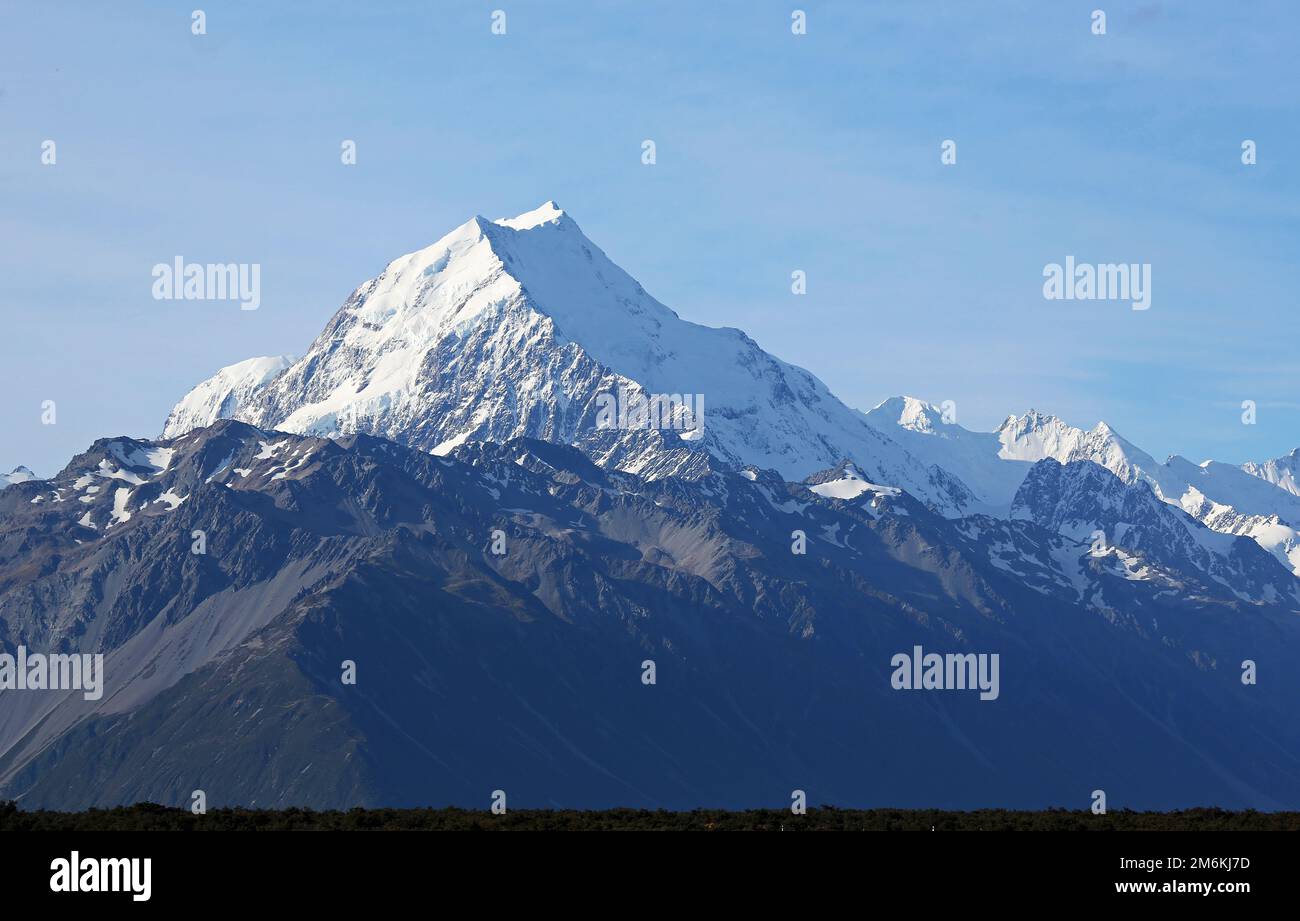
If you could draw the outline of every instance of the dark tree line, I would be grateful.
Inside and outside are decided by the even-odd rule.
[[[428,809],[353,809],[345,811],[232,809],[214,809],[203,815],[149,803],[71,813],[19,810],[13,802],[0,802],[0,831],[158,830],[163,831],[286,831],[302,830],[373,831],[398,830],[456,831],[601,830],[648,831],[1082,831],[1287,830],[1300,832],[1300,812],[1270,813],[1200,809],[1171,812],[1114,811],[1105,815],[1063,810],[1029,811],[983,810],[964,812],[925,810],[811,808],[799,817],[786,810],[699,810],[680,812],[622,809],[595,811],[565,810],[512,810],[504,815],[454,808]]]

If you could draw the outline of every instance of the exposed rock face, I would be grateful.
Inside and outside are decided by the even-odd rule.
[[[1285,601],[1249,600],[1198,567],[1200,558],[1165,553],[1163,532],[1094,557],[1088,544],[1053,529],[1129,504],[1181,515],[1102,470],[1044,461],[1021,492],[1022,519],[945,519],[902,490],[866,487],[858,469],[845,464],[798,485],[764,469],[652,480],[603,468],[575,449],[534,440],[464,445],[441,458],[361,434],[331,441],[223,422],[164,443],[103,439],[52,480],[21,483],[0,492],[0,635],[5,647],[105,653],[105,695],[0,692],[0,794],[28,806],[76,807],[148,800],[181,805],[199,788],[213,805],[483,805],[492,789],[508,789],[513,805],[747,806],[782,801],[796,786],[818,800],[846,805],[1042,806],[1084,799],[1101,778],[1126,806],[1300,804],[1300,731],[1294,712],[1300,627]],[[890,687],[891,656],[917,646],[943,653],[1000,653],[1002,686],[996,701],[961,691],[919,693]],[[1239,664],[1255,658],[1269,681],[1243,687]],[[807,533],[809,553],[791,554],[793,530]],[[356,684],[341,681],[344,660],[356,663]],[[644,661],[655,661],[656,684],[642,684]],[[1242,739],[1269,739],[1269,758]]]

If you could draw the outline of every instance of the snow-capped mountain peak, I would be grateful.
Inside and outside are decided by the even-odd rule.
[[[1155,462],[1145,453],[1120,436],[1105,422],[1099,422],[1090,432],[1071,426],[1058,417],[1031,409],[1020,417],[1010,416],[997,431],[1001,445],[1000,456],[1009,459],[1035,462],[1050,457],[1064,463],[1078,459],[1096,460],[1127,481],[1132,481],[1134,464],[1153,466]]]
[[[20,465],[8,474],[0,474],[0,489],[20,483],[38,479],[35,473],[25,466]]]
[[[967,508],[992,514],[1005,515],[1011,500],[1029,468],[1029,461],[1011,462],[1000,453],[1002,448],[998,434],[971,431],[954,422],[945,422],[943,413],[938,407],[914,397],[898,396],[884,401],[865,414],[868,422],[902,444],[911,453],[923,462],[951,473],[973,490],[975,500]]]
[[[588,238],[570,215],[550,201],[520,216],[490,221],[476,216],[425,248],[391,261],[380,275],[355,289],[305,355],[237,408],[232,416],[260,427],[320,435],[365,432],[443,454],[461,443],[529,437],[578,446],[603,465],[653,476],[699,471],[706,455],[730,467],[751,464],[795,480],[851,457],[870,482],[899,487],[946,513],[958,513],[970,502],[970,491],[957,477],[922,463],[840,401],[812,374],[769,355],[740,330],[691,324],[660,303]],[[654,399],[671,405],[669,424],[601,426],[601,407]]]
[[[911,431],[948,437],[957,427],[952,423],[945,422],[940,408],[918,398],[904,395],[888,399],[880,403],[867,413],[868,417],[883,420],[893,419],[898,426]]]
[[[198,385],[173,408],[164,425],[162,438],[175,438],[193,429],[207,426],[222,418],[232,418],[259,392],[293,362],[292,356],[269,356],[248,359],[223,368],[211,377]]]
[[[1260,463],[1249,462],[1241,466],[1246,473],[1265,481],[1293,495],[1300,496],[1300,447],[1285,456]]]

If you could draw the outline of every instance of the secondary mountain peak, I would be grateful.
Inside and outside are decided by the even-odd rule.
[[[1023,414],[1019,416],[1012,414],[1007,417],[997,431],[1001,433],[1006,431],[1025,432],[1040,430],[1046,428],[1066,425],[1057,416],[1030,408]]]
[[[174,407],[164,425],[162,438],[175,437],[193,429],[208,426],[219,419],[233,417],[261,390],[280,373],[292,364],[293,357],[281,355],[251,358],[222,368],[214,375],[198,385]]]
[[[11,472],[7,474],[0,474],[0,490],[8,486],[37,479],[38,479],[35,473],[25,466],[19,465]]]
[[[1300,447],[1285,456],[1260,463],[1250,462],[1243,465],[1241,469],[1251,475],[1267,482],[1293,495],[1300,496]]]
[[[871,419],[896,424],[904,429],[930,434],[939,433],[954,426],[943,419],[943,412],[939,407],[915,397],[903,395],[890,398],[882,402],[866,414]]]

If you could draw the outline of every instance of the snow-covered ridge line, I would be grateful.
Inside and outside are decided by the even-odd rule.
[[[1034,463],[1049,458],[1065,464],[1086,459],[1100,465],[1127,484],[1146,483],[1160,500],[1181,509],[1211,529],[1224,534],[1250,537],[1300,576],[1300,496],[1291,486],[1300,451],[1264,464],[1233,465],[1210,461],[1198,465],[1176,455],[1162,463],[1124,438],[1103,421],[1090,430],[1079,429],[1050,414],[1030,410],[1021,416],[1010,415],[994,433],[973,432],[945,419],[939,408],[912,397],[898,397],[883,402],[866,414],[869,422],[889,433],[921,460],[950,471],[973,489],[979,502],[992,514],[1005,518],[1012,500]]]

